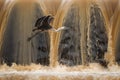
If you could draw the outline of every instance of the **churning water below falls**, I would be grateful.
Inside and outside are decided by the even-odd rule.
[[[120,36],[120,30],[119,28],[120,22],[119,18],[120,14],[120,0],[0,0],[0,80],[120,80],[120,42],[119,44]],[[56,29],[61,29],[64,25],[67,29],[57,32],[54,32],[50,30],[46,32],[39,33],[39,34],[29,41],[27,39],[35,33],[31,31],[35,28],[36,21],[39,17],[50,15],[54,17],[54,20],[49,24]]]

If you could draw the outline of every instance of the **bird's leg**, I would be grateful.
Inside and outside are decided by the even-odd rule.
[[[27,41],[29,41],[41,32],[39,31],[37,32],[33,35],[30,37],[28,37]]]

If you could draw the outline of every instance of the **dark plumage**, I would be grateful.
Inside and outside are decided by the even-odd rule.
[[[43,16],[43,17],[37,19],[36,24],[35,22],[35,27],[39,27],[41,25],[41,21],[43,21],[43,19],[47,16]]]
[[[30,41],[33,37],[35,37],[37,35],[41,32],[43,32],[51,29],[53,31],[57,32],[62,30],[69,29],[64,27],[64,26],[57,29],[53,28],[50,24],[51,22],[54,18],[52,16],[48,15],[49,16],[44,16],[38,19],[35,24],[35,28],[32,30],[33,32],[37,30],[37,32],[26,40]]]
[[[35,26],[36,28],[32,30],[34,31],[38,30],[42,31],[51,29],[52,27],[50,24],[50,23],[54,18],[52,16],[48,15],[49,16],[44,16],[40,18],[36,21]]]
[[[35,34],[30,37],[27,40],[30,41],[34,37],[39,34],[39,32],[42,32],[46,30],[52,29],[52,26],[50,25],[51,22],[54,18],[52,16],[48,15],[48,16],[44,16],[38,19],[37,20],[35,24],[35,28],[32,31],[36,31],[37,30],[38,32],[35,33]],[[39,30],[39,31],[38,30]]]

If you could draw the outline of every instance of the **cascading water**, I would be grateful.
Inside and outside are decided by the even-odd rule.
[[[16,80],[14,79],[21,80],[78,80],[120,80],[120,67],[116,63],[120,64],[119,49],[119,23],[119,19],[120,1],[118,0],[111,1],[109,0],[103,1],[105,0],[47,0],[0,0],[0,65],[0,79],[3,80]],[[33,35],[35,33],[31,31],[34,27],[36,20],[45,15],[51,15],[54,17],[54,21],[50,24],[56,29],[64,26],[68,29],[58,32],[54,32],[50,31],[42,33],[40,33],[36,36],[30,41],[27,41],[27,38]]]

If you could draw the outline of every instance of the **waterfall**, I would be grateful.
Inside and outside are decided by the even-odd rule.
[[[119,37],[120,31],[119,27],[120,23],[119,21],[120,11],[120,1],[116,0],[112,1],[113,0],[77,0],[0,0],[0,80],[6,80],[10,79],[25,80],[63,80],[99,80],[97,79],[104,80],[116,80],[120,80],[120,66],[119,68],[120,62],[120,42],[119,44],[120,36]],[[57,29],[63,26],[68,29],[57,32],[54,32],[51,30],[45,32],[41,32],[36,36],[29,41],[28,42],[28,38],[35,34],[32,30],[35,28],[35,24],[37,19],[44,16],[52,15],[55,19],[50,24],[53,28]]]

